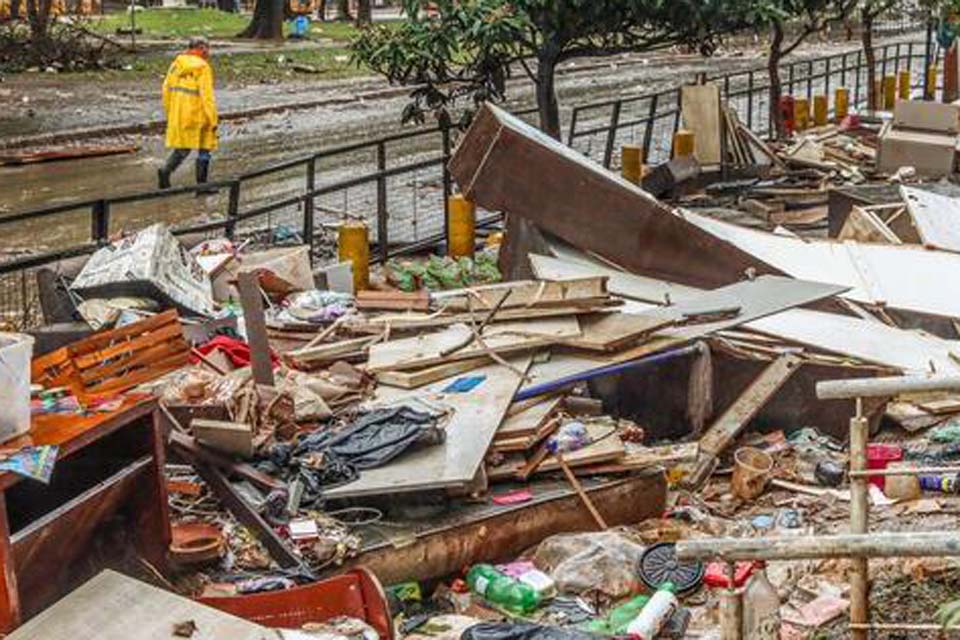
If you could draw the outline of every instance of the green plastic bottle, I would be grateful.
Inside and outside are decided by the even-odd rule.
[[[526,584],[497,571],[493,566],[486,564],[478,564],[471,568],[467,575],[467,582],[472,591],[483,597],[487,601],[509,612],[522,615],[533,611],[540,605],[540,599],[535,589]]]
[[[627,627],[639,614],[650,598],[646,595],[638,595],[633,598],[619,605],[609,612],[605,618],[594,620],[586,625],[586,630],[592,633],[608,636],[627,636]]]

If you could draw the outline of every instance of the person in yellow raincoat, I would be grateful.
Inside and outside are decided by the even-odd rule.
[[[208,40],[203,37],[195,37],[190,40],[188,51],[177,56],[170,66],[163,84],[163,105],[167,120],[165,146],[172,150],[163,167],[158,170],[158,182],[161,189],[169,188],[171,176],[193,150],[197,150],[196,165],[196,180],[198,184],[207,182],[211,160],[211,152],[217,148],[217,136],[218,116],[213,87],[213,71],[208,61],[210,49]]]

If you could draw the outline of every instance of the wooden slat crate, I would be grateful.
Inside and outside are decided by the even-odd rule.
[[[33,360],[32,365],[32,382],[48,388],[66,386],[79,398],[119,393],[156,378],[189,363],[190,348],[183,336],[180,320],[176,310],[170,310],[118,329],[96,334]]]

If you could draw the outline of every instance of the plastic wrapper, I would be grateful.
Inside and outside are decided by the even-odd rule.
[[[538,547],[533,559],[535,565],[552,576],[560,592],[570,594],[601,593],[614,598],[620,598],[634,592],[638,587],[639,580],[636,569],[645,548],[622,533],[614,530],[605,532],[554,535],[543,541]]]
[[[286,315],[292,320],[296,321],[316,323],[334,321],[352,312],[354,303],[352,295],[348,294],[329,291],[313,290],[290,294],[284,302],[284,308],[280,315],[282,320]]]

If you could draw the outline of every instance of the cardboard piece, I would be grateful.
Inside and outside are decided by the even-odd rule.
[[[210,315],[213,311],[213,292],[209,276],[196,260],[176,239],[165,224],[158,223],[100,249],[92,256],[70,287],[83,298],[128,296],[152,298],[164,306],[175,306],[181,313],[195,315]]]

